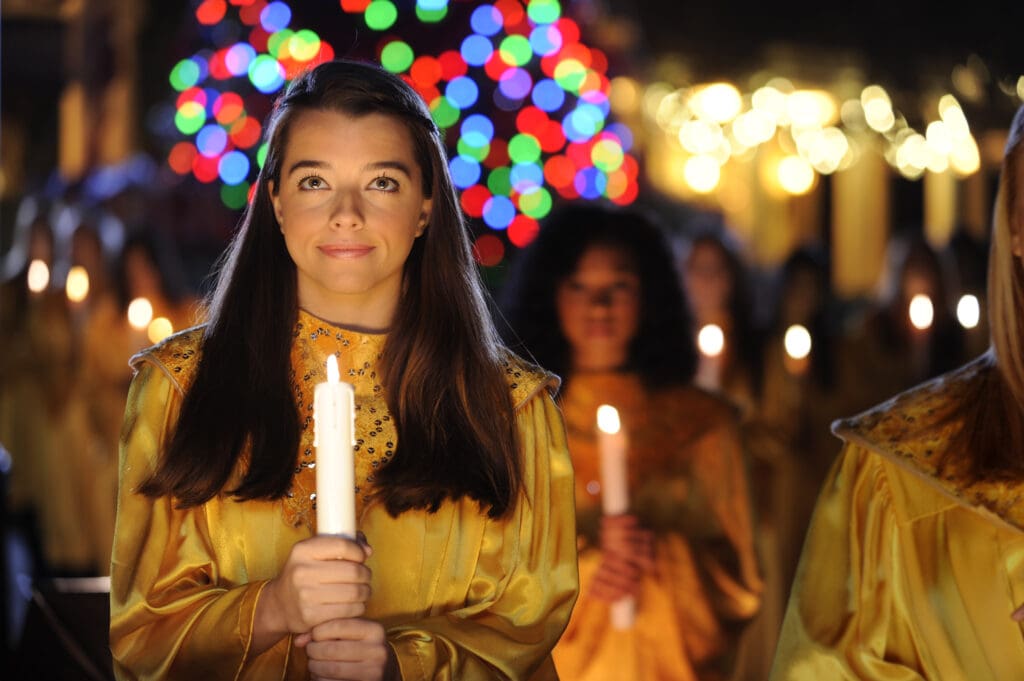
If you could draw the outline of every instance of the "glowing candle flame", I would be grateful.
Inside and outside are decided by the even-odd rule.
[[[716,357],[723,352],[725,345],[724,331],[717,324],[709,324],[702,327],[698,334],[697,342],[700,352],[706,356],[711,357]]]
[[[787,354],[794,359],[802,359],[808,356],[812,347],[812,339],[808,330],[803,325],[792,325],[787,330],[784,337],[784,345]]]
[[[172,324],[168,318],[164,317],[157,317],[148,324],[147,331],[147,336],[152,343],[157,343],[161,341],[172,334],[174,330]]]
[[[89,291],[89,277],[87,272],[83,266],[74,266],[69,271],[67,277],[65,286],[67,298],[71,301],[76,303],[84,301],[88,295]]]
[[[153,317],[153,309],[149,300],[143,297],[139,297],[131,301],[128,307],[127,313],[129,322],[136,330],[142,330],[147,328]]]
[[[923,330],[928,329],[932,324],[934,317],[934,308],[931,300],[927,295],[921,294],[917,294],[912,299],[909,305],[908,313],[911,322],[916,329]]]
[[[327,382],[334,384],[340,382],[340,372],[339,370],[337,356],[332,354],[328,357],[326,362]]]
[[[27,284],[30,291],[34,293],[39,293],[45,290],[49,284],[50,274],[47,264],[41,260],[35,259],[29,265],[27,276]]]
[[[973,329],[980,323],[980,305],[978,299],[974,295],[966,294],[960,298],[957,308],[957,317],[962,326],[967,329]]]
[[[603,433],[614,434],[619,432],[621,424],[618,412],[615,407],[606,404],[598,406],[597,415],[597,421],[598,427]]]

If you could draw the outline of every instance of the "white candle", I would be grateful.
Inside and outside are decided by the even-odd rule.
[[[697,338],[697,344],[699,352],[699,361],[694,381],[699,386],[711,392],[718,392],[721,387],[721,373],[722,357],[725,347],[725,339],[723,329],[715,324],[707,324],[700,329]]]
[[[600,460],[602,512],[606,515],[621,515],[627,513],[629,506],[628,475],[627,463],[628,439],[620,421],[618,411],[610,405],[601,405],[597,411],[597,431]],[[610,616],[613,629],[628,629],[632,627],[635,617],[635,599],[631,596],[626,596],[611,605]]]
[[[319,534],[340,535],[354,540],[356,536],[354,466],[354,390],[352,384],[341,382],[336,356],[332,355],[327,358],[327,381],[316,385],[314,396],[314,444],[316,448],[316,490],[317,530]]]

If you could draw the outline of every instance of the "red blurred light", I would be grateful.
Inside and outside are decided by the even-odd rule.
[[[340,0],[340,5],[342,10],[348,13],[360,13],[365,11],[372,0]]]
[[[487,267],[494,266],[500,263],[504,257],[505,251],[505,247],[501,239],[492,234],[484,234],[477,239],[473,246],[473,254],[476,261],[482,265]]]
[[[521,132],[533,134],[535,136],[545,129],[549,121],[547,114],[542,110],[535,106],[525,106],[516,117],[516,127]]]
[[[514,67],[505,62],[501,57],[500,50],[496,50],[491,55],[485,64],[484,69],[488,76],[493,81],[498,82],[503,74],[510,69]]]
[[[580,31],[578,25],[573,20],[566,17],[562,17],[553,24],[561,34],[563,39],[563,44],[566,45],[573,43],[577,43],[580,39]]]
[[[208,157],[198,153],[193,160],[192,165],[192,172],[199,181],[205,183],[211,183],[219,177],[218,168],[220,157]]]
[[[176,109],[180,109],[185,103],[196,102],[205,108],[207,104],[207,97],[206,93],[203,89],[196,87],[191,87],[181,92],[176,99]]]
[[[213,112],[218,122],[223,125],[228,125],[236,121],[244,112],[244,104],[242,99],[237,93],[231,92],[226,92],[219,96],[213,107]]]
[[[523,5],[517,0],[499,0],[494,3],[494,7],[503,15],[503,23],[506,29],[522,22],[526,16]]]
[[[576,166],[571,159],[563,155],[556,155],[548,159],[544,164],[544,176],[548,183],[557,189],[572,185],[577,170]]]
[[[438,59],[441,66],[443,80],[449,81],[466,74],[468,70],[468,66],[458,51],[452,50],[448,50],[440,55]]]
[[[461,193],[460,202],[465,212],[472,217],[480,218],[483,214],[484,206],[487,200],[492,197],[491,192],[485,187],[478,184],[468,188]]]
[[[221,49],[214,53],[209,62],[209,69],[210,75],[219,80],[226,80],[235,77],[228,68],[226,62],[227,49]]]
[[[539,232],[539,225],[536,220],[528,216],[521,214],[517,214],[507,229],[507,234],[511,243],[518,247],[522,248],[530,244],[536,237]]]
[[[227,8],[226,0],[205,0],[195,10],[196,17],[200,24],[207,25],[213,25],[219,22],[224,18]]]
[[[415,85],[423,87],[430,86],[435,86],[442,77],[442,66],[439,60],[431,56],[424,55],[415,59],[410,69],[410,73]]]
[[[259,142],[262,131],[261,124],[257,119],[247,116],[242,119],[233,125],[229,135],[231,140],[234,145],[241,149],[247,149]]]
[[[507,141],[500,138],[496,138],[491,141],[488,155],[483,162],[484,166],[490,169],[497,168],[508,164],[510,160]]]
[[[186,175],[191,171],[193,162],[198,152],[194,144],[190,142],[178,142],[171,150],[168,156],[168,164],[174,172],[180,175]]]
[[[243,24],[250,26],[260,26],[260,17],[263,10],[267,5],[266,0],[257,0],[239,10],[239,17]],[[257,51],[266,51],[265,43],[262,50],[257,46]]]
[[[547,153],[553,153],[559,151],[564,147],[566,140],[562,126],[557,121],[548,121],[537,136],[542,150]]]
[[[248,38],[249,42],[258,53],[266,53],[268,50],[268,42],[270,34],[263,29],[261,25],[256,25],[250,32]]]

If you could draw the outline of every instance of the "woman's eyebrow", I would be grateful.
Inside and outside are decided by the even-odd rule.
[[[370,163],[364,166],[364,170],[374,170],[393,169],[403,173],[408,177],[412,177],[412,172],[407,164],[398,160],[384,160]]]

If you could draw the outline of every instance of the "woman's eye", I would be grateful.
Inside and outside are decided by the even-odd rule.
[[[322,177],[315,176],[309,176],[300,180],[298,184],[300,189],[317,190],[325,188],[326,184]]]
[[[392,178],[386,176],[382,176],[374,179],[371,183],[372,188],[381,191],[397,191],[399,186],[397,181]]]

